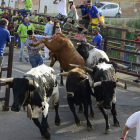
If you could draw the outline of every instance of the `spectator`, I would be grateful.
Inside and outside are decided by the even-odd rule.
[[[54,25],[52,21],[51,22],[50,17],[47,17],[46,20],[47,24],[45,26],[44,32],[44,36],[52,37],[53,33],[53,29]],[[45,45],[44,48],[44,53],[45,57],[42,59],[49,59],[49,50]]]
[[[5,16],[9,16],[8,10],[6,9],[4,9],[4,14],[2,15],[5,15],[1,17],[8,20],[8,17]]]
[[[63,19],[67,16],[66,9],[66,0],[56,0],[52,2],[54,3],[52,4],[58,4],[57,11],[58,15],[53,19],[55,22],[61,23]]]
[[[13,16],[13,7],[11,6],[8,8],[11,9],[11,16]]]
[[[88,5],[87,10],[88,14],[89,12],[90,21],[90,25],[95,24],[102,24],[100,25],[104,24],[104,19],[103,15],[99,12],[98,11],[97,7],[92,5],[92,1],[90,0],[87,1],[87,7]],[[92,26],[93,31],[95,27],[98,27],[96,26]]]
[[[95,35],[92,41],[92,45],[97,46],[97,49],[101,50],[102,48],[101,49],[102,45],[102,36],[98,33],[100,32],[100,28],[99,27],[95,27],[95,29],[93,31],[94,35]]]
[[[134,52],[140,53],[140,44],[136,44],[135,47],[136,51]],[[139,64],[140,64],[140,55],[136,55],[136,63]],[[138,32],[137,37],[134,41],[136,41],[140,42],[140,34]],[[140,68],[140,67],[137,66],[137,72],[140,77]],[[140,78],[139,76],[138,79],[132,81],[138,83],[140,82]]]
[[[130,116],[127,120],[124,128],[123,128],[120,140],[125,140],[125,139],[127,135],[129,130],[132,128],[136,127],[136,140],[140,140],[140,132],[139,134],[140,130],[140,111],[139,111],[137,112],[136,112]]]
[[[1,43],[0,48],[0,71],[1,73],[1,69],[3,62],[3,52],[6,45],[6,41],[9,42],[11,42],[11,37],[9,31],[7,30],[8,24],[8,20],[4,19],[1,19],[0,22],[0,45]]]
[[[23,3],[25,3],[25,8],[23,9],[19,9],[19,13],[21,13],[24,18],[27,14],[25,13],[27,12],[31,12],[33,5],[32,0],[22,0]]]
[[[2,0],[1,5],[4,3],[5,4],[4,0]]]
[[[35,47],[30,46],[29,44],[32,43],[36,42],[44,38],[47,38],[45,36],[35,35],[34,36],[34,31],[33,30],[29,30],[27,31],[28,37],[27,36],[25,43],[26,41],[26,45],[28,50],[29,56],[29,61],[31,65],[33,68],[38,66],[39,65],[43,64],[43,60],[42,56],[39,51],[40,51],[40,48],[43,47],[44,47],[44,43],[39,45]],[[38,48],[39,46],[39,50]]]
[[[38,24],[36,24],[35,27],[36,30],[43,32],[44,30],[44,25]],[[43,20],[41,16],[38,17],[38,22],[41,23],[43,23]],[[42,35],[42,33],[35,32],[37,33],[34,34]]]
[[[34,28],[33,24],[30,23],[28,18],[26,17],[25,16],[24,21],[23,23],[19,25],[17,32],[20,38],[21,42],[20,56],[19,57],[20,61],[22,62],[23,53],[25,45],[25,40],[28,35],[27,36],[27,31],[30,30],[34,30]],[[28,63],[29,61],[28,54],[28,50],[25,57],[25,59]]]
[[[5,2],[2,2],[1,5],[2,8],[5,8]],[[4,14],[4,9],[0,9],[0,14]]]
[[[89,15],[87,11],[87,0],[83,0],[83,5],[78,5],[76,6],[77,9],[81,9],[82,16],[79,17],[82,18],[81,20],[78,21],[79,26],[81,26],[84,30],[85,28],[88,29],[89,23],[90,23],[90,18],[89,18]],[[84,27],[86,27],[84,28]],[[82,24],[82,25],[81,24]],[[84,25],[84,26],[83,26]]]

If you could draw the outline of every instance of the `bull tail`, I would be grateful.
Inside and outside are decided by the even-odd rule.
[[[48,40],[46,39],[42,39],[36,42],[28,44],[31,46],[36,46],[42,43],[44,43]]]

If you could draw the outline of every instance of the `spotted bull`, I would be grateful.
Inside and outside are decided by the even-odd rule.
[[[60,119],[58,114],[59,96],[59,92],[57,83],[55,73],[53,69],[43,64],[35,68],[33,68],[24,75],[23,78],[14,78],[0,79],[1,82],[6,82],[7,86],[8,86],[13,89],[14,101],[11,108],[12,111],[19,112],[22,105],[27,105],[27,115],[32,119],[35,124],[39,129],[41,133],[42,137],[43,137],[47,140],[50,140],[50,133],[48,132],[49,126],[47,121],[49,105],[48,103],[51,97],[53,96],[53,103],[55,110],[56,113],[55,118],[55,123],[57,126],[60,125]],[[38,118],[42,112],[42,122],[40,123],[38,119]]]

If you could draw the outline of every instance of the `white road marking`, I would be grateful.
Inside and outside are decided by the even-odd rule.
[[[25,72],[18,70],[13,68],[13,70],[17,71],[21,73],[25,74]]]

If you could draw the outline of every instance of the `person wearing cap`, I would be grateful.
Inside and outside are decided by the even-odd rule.
[[[100,25],[104,24],[105,21],[103,15],[98,11],[97,7],[92,5],[92,1],[91,0],[87,0],[87,4],[88,8],[87,6],[87,12],[89,13],[90,21],[89,25],[90,23],[90,25],[94,24],[98,25],[96,24],[102,24]],[[93,29],[98,26],[93,25],[92,28]]]
[[[29,56],[29,61],[32,67],[33,68],[38,66],[39,65],[43,64],[43,60],[42,56],[40,52],[40,48],[44,47],[44,43],[41,44],[35,47],[33,46],[31,46],[28,44],[36,42],[42,39],[47,38],[46,36],[36,35],[35,35],[33,30],[28,30],[27,32],[28,36],[25,41],[25,45],[26,44]]]
[[[95,35],[92,41],[92,45],[96,46],[97,48],[97,49],[101,50],[102,48],[101,49],[102,45],[102,36],[98,33],[100,32],[100,28],[99,27],[95,27],[95,29],[93,31],[94,35]]]
[[[140,140],[140,111],[136,112],[130,116],[127,120],[125,125],[122,131],[120,140],[125,140],[126,137],[130,129],[135,128],[136,128],[136,139],[134,140]]]

